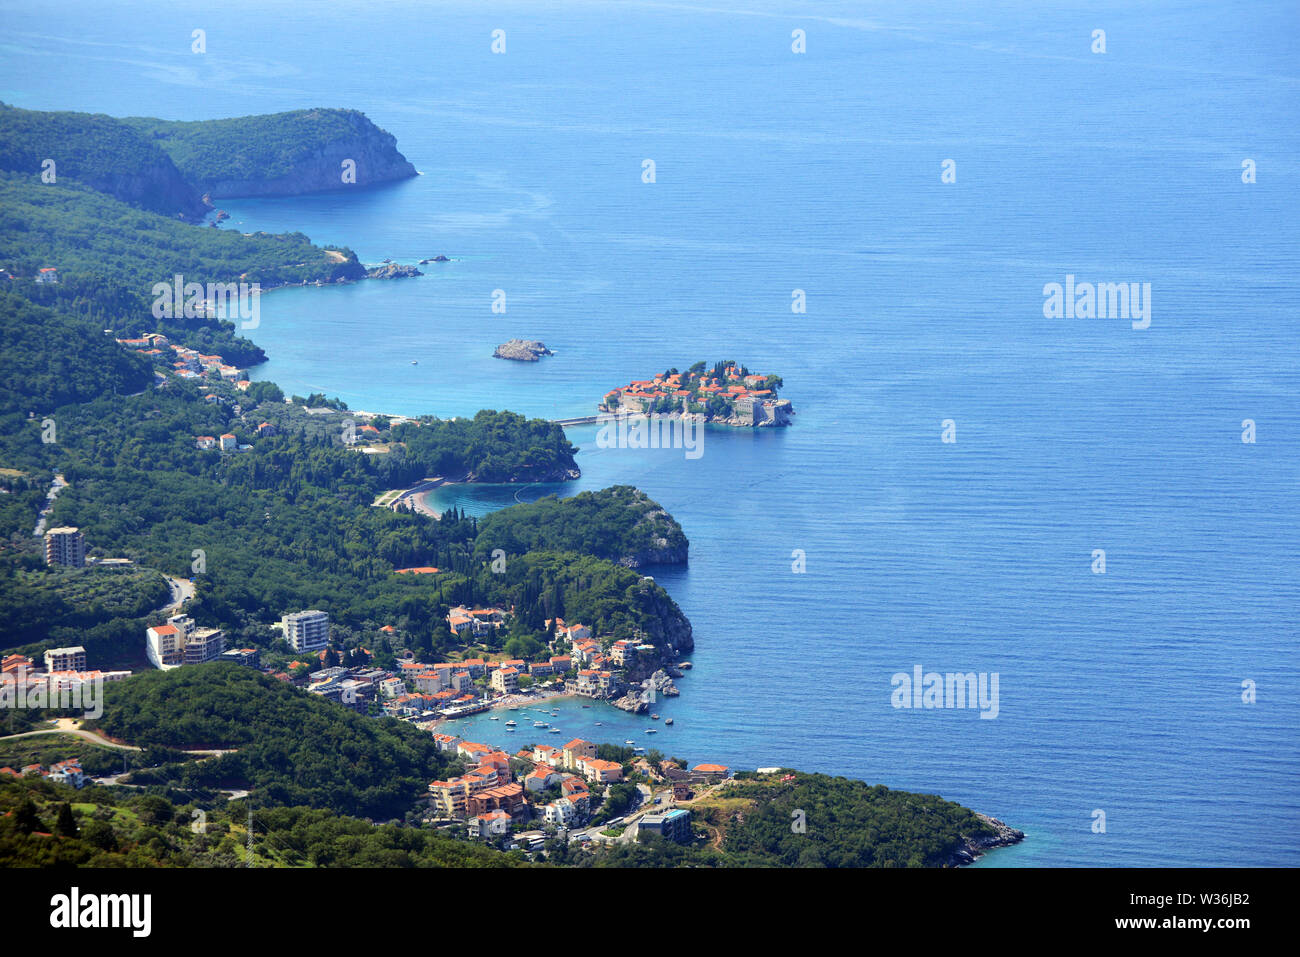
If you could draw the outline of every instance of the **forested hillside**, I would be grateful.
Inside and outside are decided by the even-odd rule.
[[[206,212],[199,191],[182,176],[167,153],[133,127],[119,119],[100,114],[24,110],[0,103],[0,170],[13,172],[39,185],[77,181],[122,201],[170,218],[201,219]]]
[[[515,553],[538,549],[576,551],[635,567],[645,564],[685,561],[688,543],[680,526],[667,511],[641,491],[630,486],[617,486],[562,499],[550,495],[533,503],[494,512],[482,519],[475,552],[482,558],[498,548]]]
[[[415,169],[397,149],[395,137],[376,126],[363,114],[354,110],[318,108],[235,118],[177,122],[148,118],[130,118],[123,121],[168,153],[188,180],[213,197],[248,195],[286,195],[345,187],[342,163],[351,159],[357,187],[414,176]]]

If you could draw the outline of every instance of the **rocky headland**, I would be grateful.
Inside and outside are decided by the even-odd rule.
[[[963,846],[956,850],[948,862],[948,866],[964,866],[974,863],[988,850],[1020,843],[1025,837],[1023,832],[1007,825],[1001,821],[984,814],[976,812],[977,817],[992,828],[994,833],[976,836],[963,836]]]

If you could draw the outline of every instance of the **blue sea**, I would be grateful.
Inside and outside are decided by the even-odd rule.
[[[696,646],[680,698],[658,704],[673,727],[572,701],[557,705],[563,735],[637,744],[737,768],[787,764],[945,796],[1023,828],[1029,839],[978,866],[1300,865],[1300,685],[1296,665],[1300,572],[1300,383],[1297,379],[1300,20],[1294,3],[1087,3],[789,2],[474,4],[344,2],[297,10],[266,2],[81,5],[0,2],[0,99],[24,107],[196,119],[319,106],[357,107],[392,134],[423,176],[380,189],[288,199],[221,201],[238,230],[302,230],[316,242],[349,244],[365,262],[451,256],[416,279],[270,292],[252,337],[272,358],[255,372],[294,393],[328,392],[365,411],[453,416],[491,407],[551,418],[588,414],[606,390],[664,369],[727,358],[782,376],[798,417],[787,431],[707,431],[702,454],[597,447],[595,427],[571,429],[584,477],[560,488],[444,488],[435,500],[480,512],[542,495],[634,483],[671,510],[692,540],[689,567],[648,569],[693,621]],[[893,708],[893,674],[923,670],[999,674],[999,711]],[[1075,280],[1151,284],[1149,329],[1124,319],[1044,318],[1044,287]],[[492,348],[510,337],[541,338],[556,354],[534,365],[493,360]],[[479,718],[462,722],[468,736],[519,746],[542,735]],[[191,30],[206,29],[207,53],[191,54]],[[792,30],[804,30],[807,53],[792,53]],[[490,52],[496,29],[505,30],[506,53]]]

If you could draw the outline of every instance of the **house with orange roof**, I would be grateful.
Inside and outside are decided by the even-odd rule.
[[[575,738],[563,746],[562,750],[563,760],[563,766],[568,770],[576,770],[576,761],[580,758],[594,758],[596,754],[596,745],[584,740]]]
[[[506,810],[514,819],[522,819],[528,814],[528,806],[524,796],[524,785],[517,783],[507,783],[471,794],[466,802],[468,813],[472,815],[485,814],[493,810]]]
[[[621,781],[623,776],[622,765],[617,762],[609,761],[596,758],[585,758],[580,760],[578,770],[591,782],[612,783]]]
[[[518,691],[518,679],[520,674],[519,670],[513,667],[503,667],[497,669],[493,672],[489,682],[491,688],[503,695],[512,694]]]
[[[457,746],[457,754],[472,761],[477,762],[479,756],[491,754],[495,749],[483,744],[475,742],[461,741]]]
[[[495,810],[470,818],[470,829],[478,836],[482,838],[489,838],[508,834],[513,820],[511,814],[504,810]]]
[[[692,773],[711,778],[725,778],[730,776],[730,772],[728,767],[720,764],[702,763],[692,768]]]
[[[438,750],[444,752],[455,751],[460,741],[458,737],[443,733],[435,732],[432,736]]]
[[[561,780],[559,773],[553,768],[544,764],[539,764],[524,779],[525,788],[529,791],[540,792],[557,783]]]

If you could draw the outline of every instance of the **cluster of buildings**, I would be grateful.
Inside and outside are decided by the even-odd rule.
[[[224,633],[216,628],[198,628],[193,620],[184,614],[171,616],[165,624],[152,626],[146,629],[146,654],[151,664],[161,670],[168,670],[185,665],[199,664],[220,659],[225,651]]]
[[[5,683],[18,691],[26,693],[38,685],[45,685],[51,697],[76,690],[81,685],[122,680],[132,674],[129,670],[105,671],[88,668],[85,649],[81,646],[48,649],[43,655],[44,669],[36,668],[32,658],[18,654],[12,654],[0,659],[0,675]]]
[[[226,433],[219,436],[195,436],[196,449],[205,450],[219,449],[221,451],[238,451],[248,449],[252,446],[240,446],[235,435],[231,433]]]
[[[598,408],[604,412],[619,414],[656,414],[690,413],[713,417],[719,409],[725,410],[725,417],[738,419],[741,425],[786,424],[793,410],[789,401],[777,398],[777,389],[772,377],[749,373],[742,367],[731,365],[715,374],[712,370],[689,371],[685,373],[658,374],[649,380],[635,380],[628,385],[606,393]]]
[[[398,680],[390,671],[366,667],[327,667],[312,673],[309,678],[308,691],[343,705],[363,714],[367,713],[372,702],[383,700],[392,690],[391,681]],[[386,713],[395,717],[407,717],[411,715],[385,708]]]
[[[152,626],[146,629],[146,654],[150,663],[161,670],[218,660],[260,668],[260,652],[253,648],[226,650],[223,631],[215,628],[199,628],[187,615],[179,614],[169,618],[165,624]],[[327,647],[330,640],[330,625],[327,613],[317,610],[307,610],[283,616],[281,623],[285,639],[297,654],[318,651]]]
[[[449,628],[453,634],[459,637],[478,638],[493,634],[504,625],[507,613],[497,608],[468,609],[458,606],[450,609],[446,619]]]
[[[623,689],[623,680],[616,670],[628,667],[640,652],[655,652],[654,646],[627,639],[620,639],[612,643],[606,651],[598,641],[591,636],[591,630],[582,625],[566,626],[563,619],[556,619],[555,633],[558,638],[565,637],[569,640],[571,656],[577,670],[576,679],[566,690],[582,695],[598,698],[616,697]]]
[[[70,759],[53,764],[47,769],[40,764],[34,764],[28,765],[17,771],[10,767],[0,767],[0,775],[6,775],[14,777],[26,777],[32,775],[36,775],[56,783],[68,784],[80,790],[86,782],[86,776],[79,763],[76,759]]]
[[[249,383],[246,372],[225,362],[222,356],[213,354],[203,354],[193,349],[169,342],[166,336],[156,333],[147,333],[138,338],[116,339],[123,346],[159,361],[165,360],[171,353],[173,373],[179,378],[198,379],[209,371],[215,370],[222,379],[246,389]]]
[[[514,758],[531,763],[531,769],[516,780],[507,754],[485,744],[464,741],[449,734],[434,733],[434,739],[440,750],[457,753],[471,767],[460,777],[429,783],[430,804],[442,816],[466,821],[471,834],[486,837],[506,834],[514,824],[521,824],[535,818],[564,828],[587,820],[592,809],[590,783],[610,783],[622,780],[622,767],[617,763],[596,758],[596,745],[577,738],[558,748],[543,745],[517,753]]]

